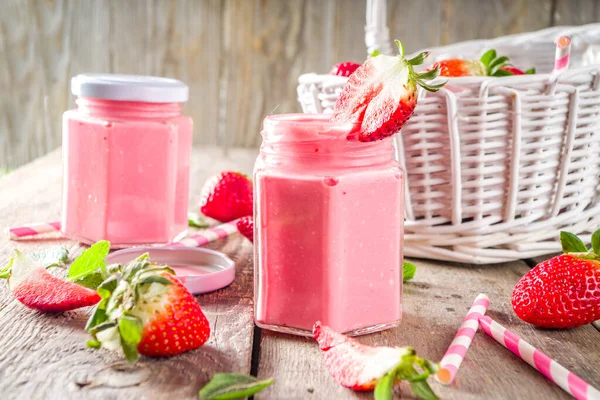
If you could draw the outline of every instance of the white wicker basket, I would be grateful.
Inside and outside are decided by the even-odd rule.
[[[407,173],[405,240],[405,252],[408,256],[474,263],[494,263],[532,257],[559,251],[558,232],[563,229],[579,234],[589,242],[591,231],[600,226],[600,65],[598,61],[600,38],[600,23],[579,27],[562,27],[490,40],[473,41],[432,49],[433,60],[449,57],[478,58],[484,49],[494,48],[501,54],[509,56],[516,66],[527,68],[535,66],[540,74],[497,78],[477,77],[451,78],[445,88],[436,93],[421,92],[415,113],[396,138],[398,158]],[[330,112],[347,78],[327,75],[305,74],[299,78],[298,95],[304,112],[312,113]],[[376,28],[373,21],[385,21],[385,1],[370,0],[366,25],[368,51],[379,48],[386,52],[392,51],[386,28]],[[554,59],[554,39],[559,33],[572,36],[571,68],[551,84],[548,72],[552,70]]]

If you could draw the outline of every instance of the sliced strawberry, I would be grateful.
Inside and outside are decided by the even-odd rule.
[[[337,64],[331,69],[329,73],[332,75],[342,76],[344,77],[348,77],[358,69],[358,68],[362,65],[357,63],[351,62],[347,61],[349,62],[345,62]]]
[[[414,350],[409,347],[373,347],[361,344],[356,340],[336,332],[317,321],[313,329],[313,335],[324,354],[324,361],[326,366],[336,382],[343,386],[359,391],[373,390],[387,375],[391,375],[390,392],[394,381],[405,379],[411,381],[418,376],[418,384],[420,392],[427,391],[432,392],[425,380],[429,375],[437,370],[435,364],[417,357]],[[415,365],[420,367],[424,371],[420,373],[415,369]]]
[[[223,222],[228,222],[241,217],[253,214],[253,188],[252,183],[248,177],[238,172],[226,171],[214,176],[207,180],[202,189],[201,194],[200,211],[207,216]]]
[[[343,89],[338,100],[335,105],[332,120],[340,123],[355,122],[362,122],[358,140],[365,142],[379,140],[397,133],[414,111],[417,99],[417,84],[428,91],[437,91],[445,84],[429,85],[424,81],[436,78],[438,74],[437,69],[420,74],[414,72],[413,66],[422,64],[428,53],[422,53],[409,61],[404,58],[404,52],[402,44],[396,41],[401,55],[397,56],[378,55],[370,58],[352,74]],[[356,139],[349,136],[349,140]]]
[[[240,219],[238,221],[236,225],[238,230],[241,234],[252,242],[253,242],[254,234],[254,225],[253,218],[252,216],[248,216]]]
[[[111,276],[97,288],[103,299],[96,307],[86,326],[86,330],[92,334],[93,339],[88,342],[88,346],[96,348],[103,347],[111,350],[122,348],[125,357],[132,363],[138,360],[139,354],[151,356],[171,356],[195,349],[201,346],[208,340],[210,332],[209,324],[197,301],[177,278],[169,267],[152,264],[148,259],[148,255],[144,254],[122,268],[119,266],[115,274]]]
[[[52,275],[41,265],[19,251],[15,250],[16,255],[11,260],[8,268],[3,272],[9,275],[8,280],[9,288],[16,299],[27,307],[44,312],[62,312],[93,305],[100,301],[99,295],[94,291],[74,283],[60,279]]]

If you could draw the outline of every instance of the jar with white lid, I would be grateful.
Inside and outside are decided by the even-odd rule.
[[[62,217],[61,228],[65,236],[87,244],[106,239],[115,247],[144,244],[167,244],[186,232],[189,184],[189,167],[192,139],[192,119],[181,115],[181,103],[188,100],[188,87],[178,80],[145,76],[101,74],[83,74],[73,77],[71,84],[72,93],[77,96],[77,108],[63,113],[63,155],[64,171]]]

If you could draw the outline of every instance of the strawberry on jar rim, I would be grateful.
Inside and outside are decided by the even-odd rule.
[[[115,350],[121,348],[127,360],[132,363],[136,362],[140,354],[151,356],[171,356],[192,350],[201,346],[208,340],[210,332],[209,324],[198,303],[194,297],[176,277],[173,270],[168,267],[149,263],[148,254],[144,254],[125,266],[112,266],[114,273],[97,288],[102,299],[87,322],[86,329],[94,338],[88,342],[88,347]]]
[[[540,263],[526,274],[516,285],[512,294],[512,306],[518,317],[524,321],[540,327],[569,329],[588,324],[600,318],[600,228],[592,236],[592,251],[588,250],[585,244],[576,235],[566,232],[561,232],[560,238],[564,254],[555,257]]]
[[[437,68],[421,73],[416,73],[412,67],[422,64],[429,53],[424,52],[409,60],[405,60],[402,42],[396,41],[399,51],[399,56],[378,55],[370,58],[355,71],[344,86],[334,107],[332,121],[341,123],[356,122],[362,122],[357,137],[348,137],[349,141],[356,139],[363,142],[379,140],[397,133],[414,112],[417,100],[417,86],[433,92],[438,90],[446,83],[436,84],[430,84],[426,82],[439,76]]]

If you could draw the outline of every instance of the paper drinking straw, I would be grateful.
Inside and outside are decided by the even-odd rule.
[[[555,62],[553,71],[551,75],[556,75],[563,71],[567,69],[569,64],[571,47],[571,38],[567,36],[560,36],[556,41]]]
[[[60,222],[51,222],[47,223],[40,223],[30,224],[18,227],[12,227],[8,229],[9,237],[12,240],[17,240],[21,238],[29,237],[33,236],[47,233],[60,231],[61,227]]]
[[[600,400],[600,392],[595,388],[522,339],[517,335],[488,317],[483,317],[478,319],[483,331],[520,358],[545,376],[572,396],[579,400]]]
[[[489,298],[484,294],[479,294],[476,298],[472,306],[465,317],[454,339],[440,362],[440,369],[436,375],[436,379],[441,383],[445,384],[449,384],[453,382],[460,366],[463,361],[474,336],[478,328],[478,319],[484,316],[489,305]]]
[[[197,247],[228,236],[233,233],[238,231],[236,224],[238,220],[234,220],[211,228],[208,228],[195,235],[189,236],[170,244],[174,246]]]

